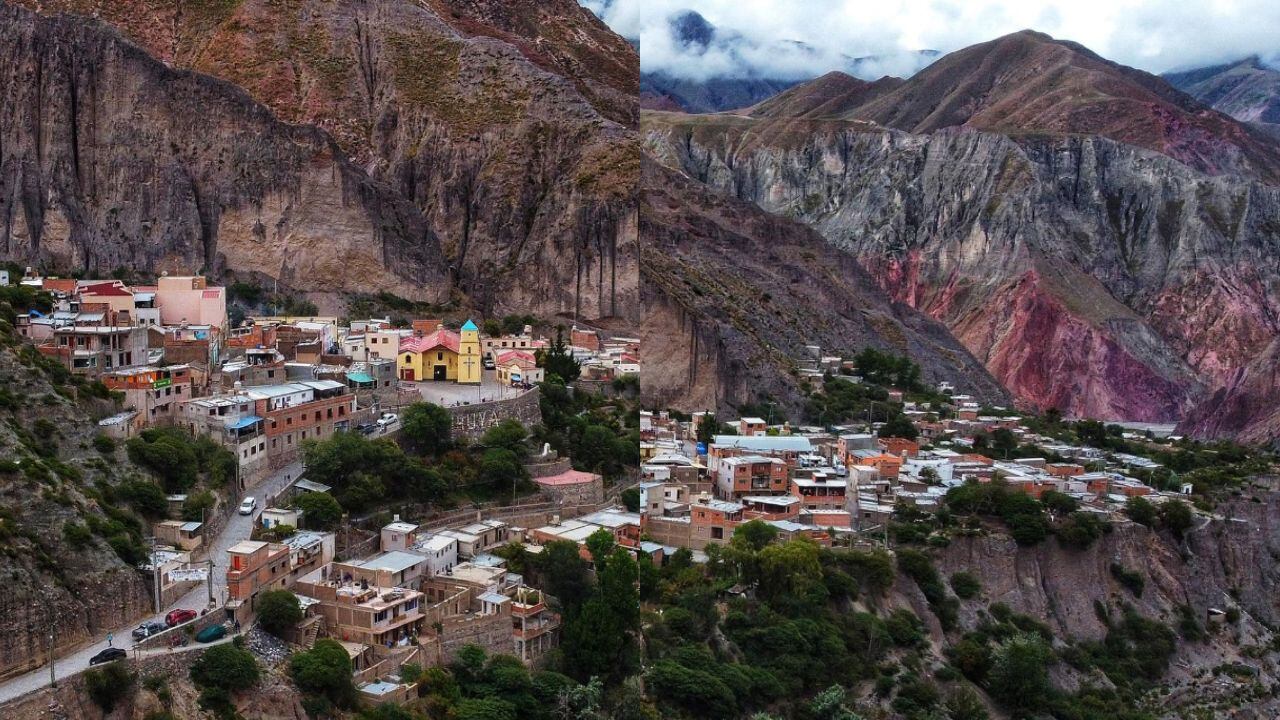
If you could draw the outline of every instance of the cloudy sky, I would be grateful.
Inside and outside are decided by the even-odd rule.
[[[910,74],[922,64],[916,51],[930,49],[948,52],[1028,27],[1060,38],[1074,40],[1111,59],[1155,73],[1229,61],[1255,53],[1273,60],[1280,54],[1280,0],[582,0],[623,36],[640,41],[642,71],[660,71],[697,79],[715,76],[811,77],[835,68],[849,68],[851,59],[875,55],[880,61],[857,68],[859,75]],[[717,28],[716,41],[707,47],[685,48],[671,39],[669,18],[692,8]]]

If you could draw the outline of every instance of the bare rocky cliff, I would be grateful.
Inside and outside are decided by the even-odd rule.
[[[416,209],[346,159],[330,138],[313,128],[286,125],[231,85],[189,72],[171,70],[98,23],[74,17],[46,18],[0,3],[0,233],[0,253],[19,262],[108,274],[120,267],[156,273],[170,271],[218,273],[229,268],[259,271],[301,290],[354,290],[388,267],[391,290],[433,301],[449,297],[439,242]]]
[[[680,173],[646,159],[641,191],[642,280],[647,311],[641,337],[646,373],[642,389],[650,404],[693,410],[713,408],[723,411],[767,396],[798,411],[806,388],[798,372],[805,345],[818,344],[826,353],[851,355],[866,346],[909,356],[920,364],[926,381],[950,380],[961,390],[994,402],[1008,401],[1002,388],[941,324],[888,297],[850,256],[829,246],[815,231],[742,201],[720,195]]]
[[[452,295],[485,312],[577,313],[585,317],[638,316],[634,192],[639,153],[633,134],[638,66],[636,51],[570,0],[547,3],[331,2],[250,0],[192,5],[136,0],[108,2],[21,2],[51,15],[43,20],[7,7],[7,27],[51,40],[5,43],[13,67],[23,68],[5,105],[19,112],[102,118],[93,129],[96,154],[129,153],[175,157],[180,168],[164,175],[144,166],[128,176],[136,185],[158,176],[180,196],[186,176],[236,184],[237,196],[198,186],[203,214],[227,212],[230,221],[203,224],[203,235],[168,234],[177,260],[193,271],[207,254],[214,270],[255,271],[299,290],[389,291],[421,299],[444,301]],[[113,210],[122,203],[65,181],[76,203],[102,210],[82,222],[101,234],[104,225],[129,238],[144,237],[176,216],[201,215],[165,196]],[[21,91],[39,76],[75,89],[76,102],[49,107],[56,94]],[[113,236],[97,246],[120,264],[149,269]],[[250,253],[264,234],[307,238],[267,253]],[[93,13],[143,49],[121,43],[99,23],[52,12]],[[50,196],[54,181],[45,174],[24,181],[35,195]],[[0,179],[13,185],[32,153],[24,153]],[[232,83],[169,69],[146,55]],[[289,148],[263,143],[277,134],[293,139]],[[387,273],[404,280],[386,288]],[[164,246],[148,237],[137,246]],[[112,66],[113,52],[129,63]],[[108,163],[102,175],[120,174]]]
[[[833,245],[852,253],[890,295],[942,321],[1007,389],[1037,406],[1108,419],[1167,420],[1180,418],[1210,388],[1219,386],[1254,358],[1280,331],[1280,189],[1236,176],[1209,177],[1165,156],[1099,137],[1005,136],[958,129],[916,136],[855,121],[697,117],[647,112],[643,122],[646,145],[660,160],[719,191],[813,226]]]
[[[968,629],[983,622],[983,612],[996,602],[1045,624],[1060,641],[1102,641],[1108,632],[1106,611],[1113,623],[1127,607],[1180,633],[1184,614],[1209,632],[1201,639],[1181,639],[1163,682],[1168,687],[1158,705],[1160,717],[1176,717],[1184,705],[1212,703],[1220,697],[1243,718],[1271,718],[1280,708],[1273,692],[1261,701],[1246,701],[1242,696],[1249,685],[1205,670],[1235,664],[1253,668],[1262,687],[1270,689],[1280,676],[1273,639],[1280,613],[1274,600],[1280,588],[1280,493],[1255,487],[1215,508],[1213,518],[1200,518],[1184,539],[1121,520],[1083,551],[1067,547],[1052,539],[1031,547],[1020,546],[1001,532],[953,538],[950,545],[933,553],[934,564],[944,578],[961,571],[971,573],[982,586],[979,596],[960,605],[959,625]],[[900,599],[929,621],[938,642],[943,637],[929,608],[910,581],[899,582]],[[1142,577],[1142,592],[1135,593],[1116,578],[1113,564]],[[1239,612],[1239,621],[1210,622],[1210,608],[1224,612],[1234,609]],[[1107,683],[1105,677],[1065,678],[1069,682]]]

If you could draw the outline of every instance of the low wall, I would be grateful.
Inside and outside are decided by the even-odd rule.
[[[189,642],[195,643],[194,636],[207,627],[221,623],[226,618],[222,608],[215,608],[204,615],[186,623],[168,629],[163,632],[135,642],[134,648],[146,650],[168,647],[169,642],[178,634],[184,633],[188,634]]]

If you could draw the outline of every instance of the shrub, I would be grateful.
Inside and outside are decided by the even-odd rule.
[[[116,441],[107,435],[99,434],[92,439],[93,446],[100,454],[109,455],[115,452],[116,446]]]
[[[1143,497],[1137,496],[1129,499],[1126,504],[1124,511],[1127,516],[1136,523],[1149,527],[1155,527],[1158,520],[1158,514],[1155,506]]]
[[[82,548],[88,545],[92,542],[93,538],[91,531],[83,525],[75,522],[65,522],[62,529],[64,537],[74,548]]]
[[[248,689],[257,683],[260,677],[260,669],[256,660],[252,653],[232,643],[210,646],[191,666],[190,677],[197,686],[206,689],[220,690],[226,693]]]
[[[1069,547],[1080,550],[1087,548],[1102,535],[1105,526],[1103,520],[1093,513],[1077,511],[1071,513],[1060,523],[1055,532],[1060,542]]]
[[[1145,581],[1141,574],[1136,571],[1130,570],[1118,563],[1112,563],[1110,566],[1110,573],[1118,582],[1132,593],[1136,597],[1141,597],[1145,587]]]
[[[111,713],[118,702],[130,694],[134,688],[135,676],[122,661],[115,661],[98,668],[87,670],[84,678],[86,690],[93,702],[101,708],[104,713]]]
[[[953,573],[950,578],[950,582],[952,589],[959,598],[966,599],[970,599],[978,595],[981,589],[981,585],[978,579],[971,573],[964,571]]]

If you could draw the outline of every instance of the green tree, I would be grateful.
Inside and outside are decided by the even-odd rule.
[[[257,602],[257,616],[259,624],[270,634],[280,637],[303,619],[303,613],[297,596],[289,590],[280,589],[269,591],[260,596]]]
[[[421,454],[436,456],[452,447],[452,417],[445,408],[431,403],[416,402],[404,410],[401,427],[401,439],[413,450]]]
[[[715,435],[720,434],[720,425],[715,415],[710,413],[706,413],[701,416],[697,425],[696,433],[698,442],[709,445],[714,439]]]
[[[152,471],[160,478],[166,490],[170,492],[183,492],[195,484],[198,478],[199,462],[189,435],[175,428],[154,428],[143,431],[138,437],[130,439],[126,444],[127,455],[131,461]]]
[[[1159,515],[1162,523],[1180,540],[1184,535],[1194,524],[1194,518],[1190,507],[1187,503],[1175,499],[1162,504],[1159,510]]]
[[[544,356],[543,365],[547,377],[554,375],[566,383],[574,382],[580,376],[581,366],[572,356],[564,339],[564,328],[562,326],[557,328],[556,336],[550,347]]]
[[[229,692],[243,691],[255,685],[261,676],[261,670],[253,654],[233,643],[227,643],[212,646],[205,650],[191,666],[190,677],[195,684],[203,688],[213,688]]]
[[[1020,633],[1008,639],[996,649],[988,676],[989,689],[993,697],[1016,714],[1034,713],[1045,706],[1052,691],[1049,681],[1049,667],[1052,661],[1052,652],[1039,635],[1028,633]]]
[[[325,492],[308,492],[301,495],[295,503],[302,512],[304,521],[308,528],[319,530],[333,530],[341,522],[342,512],[342,507],[333,496]]]
[[[895,415],[882,425],[877,433],[879,437],[884,438],[894,437],[914,440],[918,435],[918,431],[912,421],[904,415],[900,413]]]
[[[620,495],[620,500],[629,512],[638,512],[640,509],[640,502],[641,498],[639,489],[633,487],[625,489]]]
[[[521,461],[528,457],[529,449],[527,441],[530,432],[516,419],[507,419],[485,432],[480,441],[480,445],[488,449],[501,449],[509,451]]]
[[[994,450],[1000,453],[1007,458],[1018,449],[1019,445],[1017,436],[1008,428],[1000,427],[992,431],[991,436],[991,445]]]
[[[1127,501],[1123,512],[1133,521],[1147,527],[1155,527],[1158,521],[1158,513],[1154,505],[1144,498],[1140,496],[1136,496],[1131,498]]]
[[[357,701],[356,691],[352,678],[351,662],[345,648],[335,640],[326,638],[317,641],[310,650],[294,653],[290,659],[290,673],[296,685],[304,692],[325,697],[336,706],[346,708],[354,707]]]
[[[499,488],[514,487],[522,480],[527,478],[528,472],[521,462],[518,456],[510,449],[503,447],[494,447],[484,450],[479,462],[477,478],[480,482]]]
[[[163,489],[155,483],[145,480],[137,479],[124,482],[118,488],[119,496],[127,501],[136,510],[145,517],[152,520],[165,517],[168,513],[168,503],[167,496]]]
[[[195,493],[189,494],[183,504],[182,513],[183,520],[193,522],[199,522],[206,520],[206,515],[212,511],[216,504],[216,498],[213,493],[208,490],[202,490]]]

